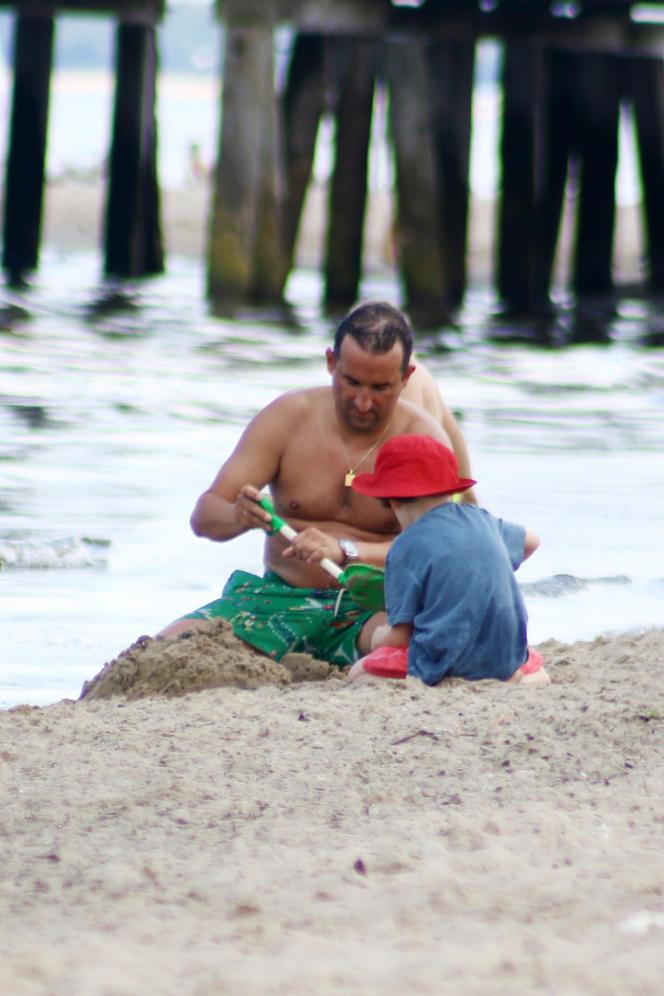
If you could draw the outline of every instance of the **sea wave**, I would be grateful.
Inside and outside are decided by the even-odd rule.
[[[566,574],[558,574],[533,582],[521,583],[520,588],[523,593],[531,596],[558,597],[574,594],[593,586],[606,585],[630,585],[632,582],[630,578],[624,575],[620,575],[592,578],[582,578]]]
[[[53,539],[0,539],[0,567],[4,569],[70,569],[97,568],[106,566],[107,560],[106,551],[110,544],[108,540],[83,537],[68,537]]]

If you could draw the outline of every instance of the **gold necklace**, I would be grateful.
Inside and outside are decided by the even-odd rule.
[[[345,474],[344,481],[345,488],[350,488],[356,476],[358,470],[361,466],[376,449],[386,435],[391,423],[391,418],[382,433],[369,449],[354,467],[351,466],[341,441],[341,436],[337,422],[337,439],[340,450],[349,471]]]

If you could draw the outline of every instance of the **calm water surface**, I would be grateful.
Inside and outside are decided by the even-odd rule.
[[[200,264],[193,260],[171,260],[169,274],[127,290],[120,307],[104,308],[96,257],[46,254],[33,288],[22,296],[4,290],[0,310],[0,559],[5,567],[0,573],[0,705],[43,704],[78,695],[82,682],[141,634],[152,633],[174,617],[215,597],[232,568],[261,569],[261,536],[251,534],[224,546],[194,538],[187,519],[197,495],[207,486],[253,414],[285,389],[327,382],[323,356],[332,330],[319,308],[318,277],[298,272],[288,286],[295,326],[214,319],[206,313]],[[554,348],[491,340],[490,300],[472,293],[459,325],[419,339],[420,350],[466,433],[481,502],[494,513],[531,526],[542,536],[542,548],[518,572],[529,607],[531,641],[591,639],[599,634],[664,624],[664,425],[664,351],[645,342],[660,342],[659,317],[634,300],[621,302],[603,343]],[[399,301],[394,284],[376,279],[362,290]]]

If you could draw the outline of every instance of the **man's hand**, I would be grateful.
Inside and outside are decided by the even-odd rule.
[[[315,527],[307,527],[299,533],[289,546],[283,550],[283,557],[288,558],[296,558],[308,563],[317,563],[326,557],[338,564],[343,563],[344,557],[338,541]]]
[[[259,528],[267,532],[271,531],[271,516],[258,503],[261,497],[261,491],[248,483],[241,488],[234,504],[234,514],[236,523],[244,530]]]

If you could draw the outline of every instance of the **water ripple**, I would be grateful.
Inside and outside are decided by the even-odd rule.
[[[632,583],[630,578],[624,575],[593,578],[583,578],[567,574],[557,574],[550,577],[533,582],[521,583],[520,588],[523,594],[555,598],[574,594],[586,590],[592,586],[609,585],[628,585]]]
[[[0,539],[0,567],[10,569],[20,569],[25,570],[98,568],[106,566],[107,560],[106,550],[110,544],[108,540],[86,538],[67,537],[65,538],[44,540],[8,539]]]

